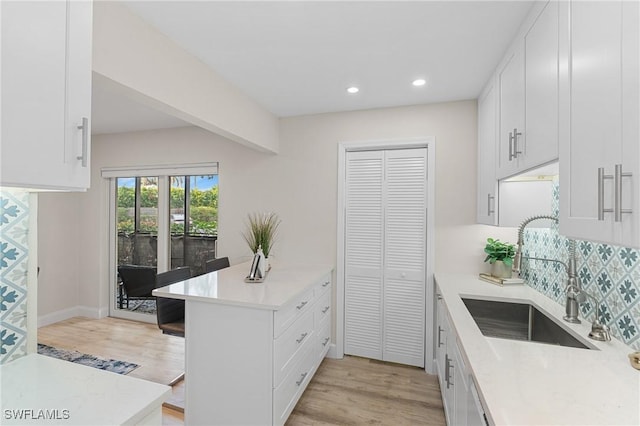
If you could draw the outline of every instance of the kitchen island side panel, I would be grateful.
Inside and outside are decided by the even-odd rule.
[[[262,425],[271,423],[272,416],[273,310],[267,310],[186,300],[185,340],[186,348],[185,360],[186,364],[185,375],[186,391],[185,424],[194,425]]]

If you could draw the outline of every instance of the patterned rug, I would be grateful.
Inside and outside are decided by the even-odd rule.
[[[61,349],[42,344],[38,344],[38,352],[39,354],[88,366],[120,374],[127,374],[140,366],[137,364],[118,360],[101,358],[96,356],[80,353],[80,352]]]

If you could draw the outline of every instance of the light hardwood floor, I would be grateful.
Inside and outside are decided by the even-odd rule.
[[[437,378],[417,368],[356,357],[346,356],[343,360],[325,359],[289,418],[287,426],[308,425],[348,425],[367,424],[390,425],[445,425],[444,413]],[[78,317],[40,328],[38,334],[39,342],[60,348],[76,350],[99,356],[134,362],[142,366],[129,375],[166,384],[182,372],[184,360],[184,341],[180,338],[162,335],[155,325],[112,318],[97,320]],[[184,414],[163,406],[163,425],[183,425]]]

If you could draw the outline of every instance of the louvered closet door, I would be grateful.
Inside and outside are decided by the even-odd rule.
[[[383,360],[424,367],[425,279],[426,245],[426,170],[426,149],[408,149],[402,150],[386,151],[385,178],[385,226],[383,298]]]
[[[345,227],[345,353],[424,367],[425,281],[426,245],[426,149],[394,150],[347,153],[345,195],[346,216]]]
[[[373,152],[347,152],[346,159],[345,210],[345,353],[382,360],[382,317],[383,237],[383,174],[384,154],[381,150]]]

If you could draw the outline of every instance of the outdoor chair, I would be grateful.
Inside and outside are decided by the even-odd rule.
[[[162,330],[163,334],[168,334],[181,337],[185,336],[185,301],[176,299],[157,297],[156,300],[158,326]],[[157,274],[156,281],[156,288],[162,287],[191,278],[191,271],[189,267],[184,267]]]
[[[221,258],[213,259],[205,261],[205,269],[206,273],[212,272],[215,271],[226,268],[230,266],[229,259],[228,257],[223,257]]]
[[[118,273],[121,280],[124,291],[120,295],[120,308],[122,308],[123,300],[126,301],[126,307],[129,308],[129,300],[153,300],[154,298],[151,293],[155,287],[157,267],[137,265],[120,265],[118,268]]]

